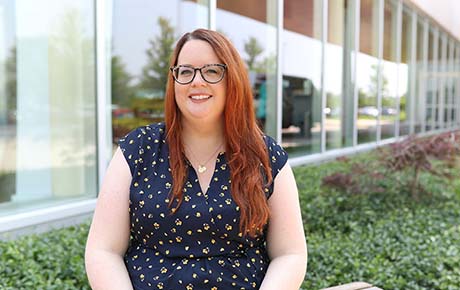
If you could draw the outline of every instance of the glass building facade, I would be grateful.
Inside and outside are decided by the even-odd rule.
[[[277,139],[290,154],[290,162],[294,165],[331,157],[388,143],[410,134],[428,134],[460,128],[460,41],[409,2],[397,0],[272,0],[253,1],[233,0],[180,0],[162,1],[140,0],[41,0],[0,0],[0,232],[56,218],[91,212],[105,170],[119,139],[135,127],[164,120],[164,92],[167,79],[169,56],[177,39],[184,33],[200,27],[214,29],[224,34],[235,44],[247,66],[253,90],[256,117],[262,130]]]

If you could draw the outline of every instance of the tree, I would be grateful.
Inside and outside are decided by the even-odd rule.
[[[270,73],[274,74],[275,72],[277,63],[276,62],[276,54],[273,53],[263,59],[260,63],[258,63],[256,67],[256,71],[260,73]]]
[[[358,105],[361,109],[361,107],[372,106],[376,106],[376,95],[370,94],[366,94],[366,92],[361,88],[359,88],[358,91]]]
[[[72,107],[77,106],[89,106],[96,97],[96,59],[94,55],[95,41],[90,32],[86,31],[85,20],[82,10],[74,8],[70,8],[63,13],[58,24],[54,28],[50,39],[48,51],[49,65],[48,69],[50,82],[49,87],[49,91],[51,103],[64,111],[67,110],[72,113]]]
[[[371,65],[372,73],[370,76],[370,81],[368,86],[369,96],[376,98],[377,97],[378,89],[378,78],[379,72],[378,65],[374,64]],[[380,70],[380,73],[382,73],[382,81],[381,88],[382,98],[386,98],[390,95],[388,85],[388,78],[383,74],[383,70]]]
[[[263,52],[263,48],[255,37],[250,37],[248,41],[244,45],[244,50],[248,56],[247,60],[246,58],[245,60],[248,67],[249,71],[255,70],[257,69],[257,65],[256,58]]]
[[[133,77],[126,71],[125,66],[120,57],[121,56],[112,56],[111,63],[111,83],[112,103],[124,106],[128,106],[131,98],[133,94],[133,89],[129,84]]]
[[[148,90],[158,90],[165,91],[168,78],[169,60],[173,50],[173,45],[175,40],[174,29],[170,24],[169,20],[160,16],[158,19],[158,24],[160,28],[160,34],[153,39],[149,41],[151,46],[146,52],[148,59],[147,63],[143,68],[141,77],[140,88]]]
[[[10,54],[6,61],[6,86],[7,106],[7,110],[12,111],[16,111],[17,101],[17,77],[16,60],[17,58],[16,47],[11,47]]]

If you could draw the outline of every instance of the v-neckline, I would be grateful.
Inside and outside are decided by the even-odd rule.
[[[186,159],[187,162],[189,167],[193,170],[194,176],[197,181],[198,186],[203,195],[206,197],[209,190],[215,177],[216,171],[217,166],[222,162],[222,157],[226,155],[224,151],[220,151],[214,159],[214,165],[212,169],[212,173],[208,184],[206,188],[203,188],[199,178],[199,174],[190,161],[191,160]],[[211,168],[207,169],[210,170]]]

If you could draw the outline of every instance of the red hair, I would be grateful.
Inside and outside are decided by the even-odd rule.
[[[253,237],[260,233],[268,222],[269,216],[269,209],[265,189],[272,181],[271,169],[269,164],[268,151],[262,136],[262,132],[257,125],[253,108],[253,95],[246,68],[237,50],[226,37],[217,32],[204,29],[198,29],[192,32],[184,34],[177,43],[170,61],[171,66],[177,65],[177,60],[182,48],[187,41],[194,40],[201,40],[209,43],[220,60],[227,65],[226,80],[227,84],[226,99],[224,114],[224,134],[226,141],[226,157],[230,168],[232,197],[240,208],[240,231]],[[168,142],[170,153],[170,164],[173,181],[170,204],[177,200],[176,210],[180,205],[183,197],[183,186],[186,180],[187,171],[183,143],[181,139],[182,131],[181,114],[175,100],[174,81],[170,71],[166,90],[165,103],[165,112],[166,138]]]

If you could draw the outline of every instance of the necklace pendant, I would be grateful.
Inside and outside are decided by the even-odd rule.
[[[207,169],[205,166],[199,165],[198,168],[198,172],[200,173],[204,173]]]

